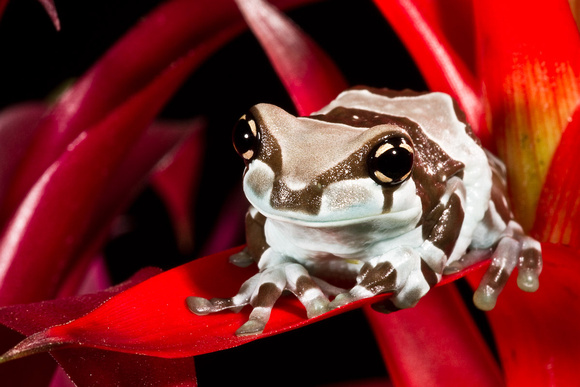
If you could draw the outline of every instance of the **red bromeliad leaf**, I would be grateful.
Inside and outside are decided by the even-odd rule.
[[[459,56],[449,42],[432,2],[416,0],[374,0],[376,4],[401,38],[415,61],[431,90],[449,93],[459,102],[475,132],[487,147],[491,144],[489,133],[483,124],[484,113],[480,95],[480,86],[464,59]],[[468,7],[459,7],[458,13],[452,13],[456,19],[470,20],[472,16]],[[464,33],[469,36],[469,29]],[[452,35],[457,35],[464,32],[459,32]]]
[[[150,182],[153,187],[164,199],[169,212],[172,217],[180,251],[184,254],[191,253],[193,246],[192,204],[195,199],[195,191],[198,185],[203,154],[203,131],[198,131],[184,142],[176,152],[159,165],[156,172],[151,177]]]
[[[577,109],[563,134],[559,145],[554,154],[539,200],[533,232],[539,240],[567,245],[580,249],[580,176],[576,175],[580,170],[572,167],[577,161],[577,149],[580,142],[580,109]]]
[[[45,301],[35,304],[16,305],[0,308],[0,323],[4,325],[0,333],[2,338],[0,350],[6,350],[11,346],[10,341],[17,331],[25,335],[29,335],[56,324],[61,324],[79,317],[93,309],[114,295],[154,275],[159,273],[159,269],[150,268],[141,270],[130,279],[122,284],[97,293],[57,300]],[[39,356],[19,360],[9,367],[0,367],[0,376],[3,383],[13,382],[18,385],[46,385],[54,371],[55,363],[48,357]],[[22,339],[22,335],[18,334],[18,337],[14,337],[15,343]],[[30,372],[32,368],[34,372]]]
[[[578,378],[578,360],[580,356],[580,334],[577,323],[580,318],[580,285],[578,281],[580,270],[580,251],[552,244],[543,244],[544,269],[542,273],[540,289],[534,293],[522,293],[516,285],[515,277],[511,279],[501,295],[495,308],[487,314],[492,328],[506,380],[508,386],[557,386],[576,385]],[[471,285],[477,287],[481,276],[468,276]]]
[[[67,150],[43,175],[24,200],[16,215],[9,224],[0,242],[0,305],[35,301],[54,294],[61,277],[91,226],[91,219],[96,213],[98,201],[116,169],[125,161],[125,156],[166,101],[203,55],[195,51],[169,69],[152,83],[108,116],[96,126],[81,134]],[[211,45],[202,49],[202,53],[215,47]]]
[[[0,111],[0,201],[1,203],[6,193],[6,188],[13,177],[14,172],[25,153],[26,149],[29,145],[35,132],[38,123],[47,108],[46,104],[39,102],[30,102],[9,107]]]
[[[212,44],[217,48],[243,29],[243,21],[235,4],[228,0],[171,0],[160,5],[103,56],[74,86],[65,93],[41,124],[37,135],[17,176],[17,180],[12,183],[9,198],[3,205],[0,219],[6,220],[13,214],[22,199],[37,180],[81,132],[95,125],[125,101],[145,87],[159,74],[177,59],[196,47]],[[289,8],[317,0],[277,0],[273,2],[283,8]]]
[[[154,277],[116,296],[86,315],[63,325],[57,325],[32,335],[4,356],[4,361],[48,350],[79,346],[170,358],[187,357],[222,350],[303,326],[367,304],[383,301],[390,295],[385,294],[350,304],[308,320],[304,309],[295,297],[284,298],[276,304],[265,331],[262,335],[238,337],[233,334],[248,318],[249,311],[245,308],[240,314],[227,311],[205,316],[195,316],[186,307],[185,298],[193,295],[206,298],[231,296],[236,294],[242,283],[257,271],[255,267],[239,268],[229,263],[228,257],[241,249],[237,248],[197,260]],[[440,285],[448,283],[477,268],[473,267],[461,273],[443,278]]]
[[[264,0],[236,0],[246,21],[266,52],[278,75],[284,84],[292,99],[300,115],[307,115],[323,107],[348,86],[340,71],[333,62],[300,28]]]
[[[493,387],[503,385],[502,376],[499,368],[467,309],[456,288],[449,285],[431,290],[415,307],[386,315],[365,307],[366,314],[373,328],[390,376],[395,386],[486,386]]]
[[[560,140],[561,135],[580,100],[580,38],[567,1],[558,0],[547,3],[543,1],[516,0],[507,2],[502,0],[480,0],[474,2],[480,54],[480,70],[486,93],[487,107],[489,114],[488,126],[496,139],[499,156],[506,162],[509,182],[515,213],[523,227],[530,230],[533,223],[538,200],[553,154]]]

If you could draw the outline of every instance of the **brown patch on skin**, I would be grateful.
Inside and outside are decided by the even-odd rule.
[[[338,107],[323,115],[317,115],[309,117],[327,122],[340,123],[356,127],[369,127],[388,124],[395,125],[404,130],[411,138],[415,151],[414,167],[412,177],[417,187],[417,193],[422,199],[424,218],[439,203],[439,199],[444,194],[447,180],[454,176],[462,178],[463,174],[464,164],[451,158],[440,146],[426,136],[417,123],[406,118],[387,115],[359,109]],[[385,198],[385,209],[390,209],[392,202],[392,194],[398,186],[391,186],[383,190]],[[387,96],[395,96],[401,94],[387,90]],[[420,95],[421,93],[412,94],[409,90],[409,95]],[[365,178],[369,172],[365,170]],[[366,156],[364,162],[366,168]],[[373,138],[372,144],[376,143]]]
[[[493,265],[493,264],[489,266],[488,270],[485,275],[484,280],[485,280],[485,284],[495,291],[503,289],[507,282],[511,274],[504,270],[502,265]]]
[[[296,287],[295,292],[296,296],[300,298],[303,297],[306,292],[310,289],[317,288],[318,286],[311,277],[306,276],[303,276],[299,277],[296,283]]]
[[[521,259],[519,267],[520,270],[536,270],[542,267],[542,256],[540,251],[534,248],[528,248],[521,251],[520,254]]]
[[[429,234],[428,240],[432,241],[432,244],[443,251],[448,256],[450,255],[454,248],[461,229],[460,225],[461,225],[464,219],[464,213],[460,198],[454,193],[450,198],[436,225],[434,226]]]
[[[396,287],[397,271],[390,262],[382,262],[373,267],[370,263],[365,263],[362,267],[359,273],[359,278],[358,285],[362,286],[371,292],[376,295],[381,293],[394,291]]]
[[[430,288],[434,286],[438,283],[438,279],[435,272],[429,267],[425,261],[421,260],[421,271],[424,277]]]
[[[509,207],[507,199],[507,188],[504,183],[504,179],[500,172],[494,165],[490,159],[490,165],[492,172],[492,182],[491,199],[494,204],[495,209],[502,219],[506,224],[513,219],[513,215]]]
[[[247,246],[247,252],[257,264],[258,263],[264,251],[270,247],[266,241],[264,231],[264,225],[267,218],[258,212],[254,218],[251,215],[249,211],[246,215],[245,222]]]
[[[271,283],[264,283],[259,288],[257,296],[252,300],[251,305],[254,307],[269,307],[273,306],[280,296],[282,292],[275,284]]]
[[[423,206],[423,214],[429,214],[438,203],[445,190],[447,180],[452,176],[460,176],[464,167],[462,163],[450,158],[440,146],[428,138],[417,124],[409,119],[358,109],[338,107],[325,114],[314,115],[307,118],[326,122],[343,124],[361,128],[370,128],[381,125],[394,125],[408,134],[415,147],[415,159],[412,177],[417,187],[417,193],[421,198]],[[325,187],[334,182],[350,179],[369,178],[367,163],[368,154],[377,142],[390,135],[389,133],[380,133],[332,168],[315,177],[307,187],[300,190],[292,190],[280,181],[283,161],[279,144],[261,123],[262,119],[259,109],[254,107],[250,110],[261,133],[261,143],[256,157],[268,165],[274,172],[274,185],[270,202],[273,208],[300,211],[314,215],[319,214],[322,195]],[[390,97],[397,96],[415,96],[423,94],[408,90],[399,92],[383,89],[364,88],[372,92]],[[384,203],[383,208],[387,213],[392,205],[393,192],[400,186],[383,186]]]

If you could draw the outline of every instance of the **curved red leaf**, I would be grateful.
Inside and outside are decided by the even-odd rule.
[[[580,285],[578,281],[580,270],[580,253],[576,250],[552,244],[542,244],[544,267],[541,278],[541,284],[538,291],[530,294],[520,292],[514,278],[509,281],[494,309],[488,314],[508,386],[558,386],[573,385],[577,383],[578,369],[578,360],[580,356],[580,332],[577,327],[580,316]],[[467,277],[472,286],[477,287],[480,275]]]
[[[479,83],[462,58],[458,56],[441,29],[432,6],[424,6],[423,2],[415,0],[373,0],[401,38],[415,61],[431,90],[449,93],[459,102],[475,132],[487,147],[491,146],[490,134],[484,124],[484,108],[481,98],[481,89]],[[456,17],[469,19],[472,15],[456,15]]]
[[[230,255],[241,249],[237,248],[197,260],[154,277],[116,296],[86,315],[69,323],[52,327],[31,336],[5,355],[1,360],[5,361],[43,351],[78,346],[171,358],[193,356],[225,349],[300,327],[364,305],[385,300],[391,294],[385,294],[349,304],[312,319],[307,319],[305,310],[295,297],[284,298],[276,304],[264,333],[260,335],[240,337],[234,335],[236,329],[247,320],[249,312],[246,308],[241,313],[223,312],[202,316],[193,315],[185,306],[185,298],[192,295],[208,298],[215,297],[226,297],[235,294],[243,282],[257,271],[255,267],[243,268],[235,267],[228,260]],[[446,284],[476,269],[477,265],[463,272],[444,278],[439,285]]]
[[[539,200],[533,232],[541,240],[553,243],[559,243],[580,249],[580,177],[576,173],[580,173],[580,169],[571,168],[577,161],[577,150],[580,143],[580,109],[576,109],[571,121],[566,128],[552,160]]]
[[[580,37],[567,0],[557,0],[547,3],[540,0],[508,0],[474,1],[477,29],[481,76],[484,83],[489,114],[488,127],[494,132],[498,153],[506,164],[514,212],[522,226],[528,230],[532,227],[539,197],[552,158],[562,133],[580,100]]]
[[[266,52],[279,77],[283,82],[293,101],[300,115],[308,115],[326,105],[348,86],[340,71],[333,62],[300,28],[264,0],[235,0],[248,24]]]
[[[494,387],[503,385],[502,375],[498,366],[455,287],[448,285],[431,291],[413,308],[386,315],[366,307],[365,311],[373,329],[387,366],[388,371],[395,386],[485,386]]]

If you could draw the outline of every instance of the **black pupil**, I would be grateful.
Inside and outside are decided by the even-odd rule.
[[[233,143],[236,150],[240,155],[242,155],[251,150],[254,150],[256,143],[256,137],[253,133],[247,119],[242,118],[238,122],[235,127],[233,133]]]
[[[406,143],[404,139],[391,139],[387,142],[392,143],[393,147],[383,153],[378,157],[374,158],[373,163],[373,169],[378,171],[392,180],[392,183],[396,183],[402,181],[400,180],[411,171],[413,164],[413,153],[407,149],[400,146],[405,143]]]

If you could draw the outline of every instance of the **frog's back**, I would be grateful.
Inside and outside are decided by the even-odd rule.
[[[483,220],[488,209],[492,191],[492,169],[486,153],[466,122],[465,115],[449,95],[442,93],[419,93],[407,90],[401,91],[363,87],[357,87],[345,91],[327,106],[312,116],[320,119],[329,120],[339,119],[343,123],[350,116],[355,116],[348,124],[370,127],[381,124],[387,119],[396,120],[400,126],[408,132],[414,143],[418,159],[413,174],[418,193],[423,203],[423,212],[426,217],[440,202],[448,188],[450,178],[460,179],[465,190],[465,201],[462,206],[465,213],[457,254],[469,246],[474,232]]]

